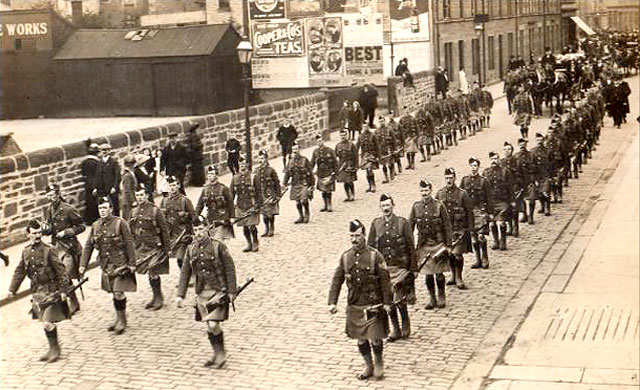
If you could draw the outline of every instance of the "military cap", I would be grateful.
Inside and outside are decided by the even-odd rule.
[[[342,128],[341,130],[340,128],[340,133],[343,134],[348,134],[348,129],[346,128]]]
[[[144,191],[146,192],[146,188],[143,183],[138,183],[136,187],[135,188],[135,192]]]
[[[391,195],[388,193],[383,193],[380,197],[380,202],[383,202],[387,200],[391,200],[393,204],[393,199]]]
[[[137,154],[134,156],[135,160],[135,166],[139,166],[145,163],[152,158],[151,157],[151,156],[143,154]]]
[[[498,154],[493,151],[490,151],[488,155],[490,159],[491,158],[492,158],[498,155]]]
[[[444,175],[447,176],[455,176],[455,169],[452,167],[448,167],[450,168],[445,168]]]
[[[540,133],[539,132],[535,134],[535,137],[538,138],[544,138],[544,136]]]
[[[261,149],[263,150],[260,150],[258,154],[260,156],[264,156],[262,157],[268,158],[268,153],[265,149]]]
[[[126,157],[125,155],[124,162],[125,166],[130,166],[135,164],[136,160],[134,156],[132,155],[127,155]]]
[[[191,125],[190,129],[189,127],[189,132],[193,132],[200,127],[200,124],[198,123],[194,123],[196,124]]]
[[[384,116],[383,115],[379,115],[378,119],[380,120],[384,120]]]
[[[167,183],[172,183],[179,182],[177,178],[174,176],[167,176],[166,179]]]
[[[357,219],[356,219],[349,222],[349,231],[353,233],[358,232],[356,231],[362,230],[362,234],[365,234],[365,228],[361,221]]]
[[[421,179],[419,183],[419,187],[422,188],[428,188],[426,187],[432,188],[432,183],[427,179]]]
[[[98,152],[100,149],[99,145],[96,143],[91,143],[88,148],[88,151],[92,153]]]
[[[111,145],[108,143],[104,143],[99,145],[99,149],[102,150],[106,151],[107,150],[111,150]]]
[[[41,229],[42,227],[40,221],[36,218],[30,219],[27,225],[27,231],[38,229]]]
[[[507,141],[505,141],[503,145],[504,146],[512,146],[512,144]]]
[[[315,138],[316,140],[320,140],[322,139],[322,135],[320,134],[316,134]]]
[[[291,142],[291,146],[293,147],[294,146],[299,146],[298,142],[294,140],[294,141]]]
[[[219,173],[219,172],[218,168],[212,165],[211,165],[209,166],[208,166],[207,170],[208,174],[209,172],[213,172],[217,174]]]
[[[193,226],[195,227],[202,226],[206,226],[207,222],[206,218],[202,215],[198,215],[193,222]]]
[[[166,135],[170,138],[178,137],[177,136],[177,132],[173,131],[171,131]]]
[[[469,165],[475,162],[479,165],[480,165],[480,163],[479,159],[475,158],[476,157],[471,157],[470,159],[469,157],[468,163]]]
[[[58,184],[50,184],[46,187],[46,191],[47,193],[53,191],[57,193],[60,193],[60,188]]]
[[[518,141],[518,143],[527,143],[528,141],[528,140],[523,138],[519,138]]]
[[[107,197],[99,197],[97,202],[99,206],[100,205],[106,203],[110,205],[112,205],[111,200]]]

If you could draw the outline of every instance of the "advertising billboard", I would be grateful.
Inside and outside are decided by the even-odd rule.
[[[249,0],[249,14],[251,20],[260,20],[281,19],[286,17],[285,8],[285,0]]]
[[[389,22],[385,29],[390,32],[391,42],[396,43],[405,42],[430,41],[429,5],[429,1],[419,0],[389,0]]]
[[[327,17],[325,18],[313,18],[305,19],[305,31],[306,43],[308,50],[308,64],[309,78],[312,85],[338,85],[343,73],[342,19],[338,17]],[[316,79],[322,80],[317,84],[311,81]]]
[[[255,57],[297,57],[305,55],[304,46],[302,21],[289,21],[291,22],[264,23],[253,23],[252,39]]]

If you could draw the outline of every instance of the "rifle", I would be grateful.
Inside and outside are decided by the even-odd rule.
[[[207,301],[205,305],[209,313],[213,312],[215,309],[228,303],[230,303],[232,307],[233,311],[235,311],[235,307],[234,303],[237,298],[250,284],[254,282],[254,278],[250,277],[237,289],[235,297],[231,300],[229,297],[228,293],[216,294],[211,298]]]
[[[419,273],[426,264],[431,258],[436,258],[443,255],[446,251],[446,247],[444,246],[433,254],[429,254],[423,258],[419,266],[417,273]],[[451,248],[455,248],[466,236],[469,232],[477,232],[485,226],[481,226],[476,229],[470,229],[466,231],[452,243]]]
[[[250,207],[242,216],[241,216],[235,219],[232,223],[232,225],[234,225],[241,221],[246,219],[258,213],[259,209],[257,205]]]
[[[140,272],[146,272],[161,263],[167,258],[166,253],[162,248],[158,248],[143,258],[136,261],[136,269]]]
[[[60,295],[64,292],[67,296],[76,290],[81,289],[83,284],[87,282],[90,279],[86,276],[80,279],[78,283],[67,289],[63,291],[59,291],[51,294],[47,296],[40,302],[36,302],[37,309],[42,313],[49,307],[59,302],[63,302]]]
[[[364,311],[367,322],[368,321],[376,317],[379,310],[383,308],[385,304],[382,303],[378,304],[372,305],[365,307]],[[397,300],[392,302],[389,306],[392,308],[394,308],[400,305],[404,302],[405,302],[407,298],[406,296],[402,296],[401,298]]]
[[[185,227],[178,236],[170,245],[169,251],[173,251],[177,245],[179,243],[180,243],[186,234],[187,233],[187,229]]]
[[[289,186],[286,186],[277,197],[271,196],[268,198],[264,200],[263,204],[274,204],[278,202],[288,191],[289,190]]]
[[[338,171],[333,173],[330,175],[320,179],[318,180],[322,180],[324,185],[327,185],[333,182],[340,173],[346,169],[347,164],[346,162],[342,164],[342,165],[338,170]]]

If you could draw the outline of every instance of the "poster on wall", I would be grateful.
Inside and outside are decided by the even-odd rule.
[[[285,10],[285,0],[249,0],[249,14],[251,20],[258,20],[281,19],[286,17]]]
[[[391,41],[395,43],[405,42],[430,41],[429,26],[429,2],[421,0],[389,0],[389,23],[386,28],[389,33]]]
[[[307,69],[307,56],[301,57],[260,58],[252,58],[252,76],[253,88],[258,89],[283,88],[305,88],[309,87],[309,81]]]
[[[301,21],[292,21],[290,22],[266,23],[254,23],[252,27],[252,39],[255,57],[295,57],[304,56],[304,52],[303,29]]]
[[[287,14],[290,19],[299,18],[320,16],[322,13],[321,0],[289,0],[286,2],[287,6]]]
[[[383,20],[381,14],[371,14],[366,16],[359,14],[342,14],[343,23],[345,75],[344,85],[371,83],[375,85],[384,85],[385,81],[383,71]]]
[[[305,20],[305,31],[306,43],[308,50],[308,67],[310,83],[312,86],[319,85],[327,86],[334,85],[338,85],[344,72],[343,63],[343,49],[342,20],[338,17],[328,17],[324,18],[310,18]],[[318,82],[311,81],[318,79],[322,80]]]

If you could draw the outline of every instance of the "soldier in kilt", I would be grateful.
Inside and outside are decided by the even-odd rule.
[[[449,264],[452,274],[452,278],[446,283],[449,285],[455,285],[459,289],[466,289],[462,276],[464,261],[463,255],[472,251],[470,235],[470,230],[474,228],[474,216],[473,207],[467,193],[456,185],[455,180],[456,176],[454,168],[446,168],[444,173],[445,179],[445,187],[439,190],[436,195],[436,200],[442,201],[446,208],[449,216],[452,227],[452,239],[458,243],[452,247],[451,255],[449,257]]]
[[[390,278],[384,258],[378,251],[367,245],[365,237],[365,227],[358,219],[350,222],[349,230],[352,247],[341,255],[339,263],[334,272],[331,284],[328,301],[330,313],[334,314],[338,311],[336,306],[342,285],[345,281],[349,290],[346,311],[346,333],[349,338],[357,340],[358,348],[365,362],[365,370],[356,377],[362,381],[372,377],[376,379],[382,379],[384,374],[383,359],[383,339],[388,336],[389,329],[387,312],[391,311],[392,295]]]
[[[403,135],[404,135],[405,141],[404,145],[407,158],[407,169],[415,169],[415,155],[419,150],[417,140],[418,142],[418,130],[415,118],[407,111],[407,107],[405,105],[405,114],[399,119],[399,128]]]
[[[317,189],[321,192],[324,204],[323,208],[320,209],[320,212],[333,212],[332,201],[332,194],[335,190],[335,181],[339,168],[336,154],[334,150],[324,145],[324,141],[321,135],[319,134],[315,137],[318,147],[313,151],[310,163],[312,169],[317,166],[316,172],[317,178]]]
[[[422,156],[421,162],[431,161],[431,146],[433,135],[434,128],[433,119],[429,111],[422,107],[418,112],[416,116],[416,120],[418,131],[418,145],[420,152]]]
[[[534,218],[535,202],[538,198],[538,189],[535,180],[537,173],[537,168],[534,162],[534,158],[527,149],[527,140],[523,138],[518,139],[519,151],[515,156],[522,179],[521,179],[523,194],[522,208],[523,216],[520,220],[520,222],[527,222],[530,224],[534,224]]]
[[[379,139],[370,131],[368,127],[365,127],[358,140],[356,145],[360,153],[361,169],[365,170],[369,188],[364,192],[376,192],[376,187],[374,170],[379,169]]]
[[[425,280],[430,300],[425,306],[428,311],[437,307],[444,308],[446,303],[445,292],[445,279],[444,274],[448,269],[448,261],[452,248],[452,229],[450,217],[444,204],[432,197],[432,183],[427,180],[421,180],[419,184],[421,199],[413,204],[409,218],[411,230],[417,229],[418,234],[417,249],[417,258],[420,262],[426,260],[424,267],[425,273]],[[436,296],[436,285],[438,291]]]
[[[503,146],[504,156],[501,160],[500,163],[510,174],[512,181],[512,188],[513,198],[511,202],[510,211],[507,220],[508,233],[515,237],[519,237],[519,211],[524,208],[522,197],[523,195],[523,189],[522,176],[518,162],[514,154],[514,150],[513,145],[505,141]]]
[[[81,278],[78,269],[82,253],[82,247],[76,236],[85,230],[82,217],[75,207],[63,200],[61,195],[59,186],[56,184],[52,184],[47,187],[46,194],[50,204],[43,209],[43,234],[51,236],[51,242],[58,252],[59,259],[64,264],[69,280]],[[69,300],[71,312],[74,313],[80,309],[80,305],[75,292],[69,292]]]
[[[235,224],[242,227],[247,244],[242,252],[258,252],[259,246],[257,226],[259,222],[259,208],[256,190],[254,186],[254,180],[245,160],[241,158],[239,162],[239,172],[233,176],[230,186],[230,191],[231,199],[235,201],[235,216],[236,214]]]
[[[378,250],[383,256],[387,266],[391,281],[394,305],[389,312],[392,326],[391,333],[387,341],[392,342],[402,338],[408,338],[411,332],[409,315],[407,305],[412,305],[416,303],[414,273],[418,271],[412,229],[406,218],[395,215],[393,211],[395,205],[391,196],[385,193],[380,196],[380,208],[383,215],[376,218],[372,221],[368,237],[368,245]],[[398,313],[399,311],[402,322],[402,328],[400,328]]]
[[[336,177],[336,181],[343,184],[346,196],[345,202],[355,201],[355,187],[354,183],[357,179],[357,172],[359,164],[358,148],[349,140],[347,129],[341,129],[340,132],[341,141],[335,146],[335,153],[338,160],[338,164],[341,168]]]
[[[394,114],[390,113],[387,118],[387,126],[394,137],[395,141],[396,149],[394,153],[394,162],[397,166],[398,170],[397,169],[398,174],[402,172],[402,158],[405,154],[405,138],[403,133],[400,129],[398,124],[394,120],[393,115]]]
[[[390,180],[394,180],[395,176],[394,162],[396,147],[395,138],[390,128],[386,125],[384,117],[380,116],[378,127],[376,131],[376,136],[379,142],[380,166],[381,164],[384,177],[383,183],[389,183]]]
[[[513,111],[515,114],[515,119],[514,124],[520,127],[521,138],[528,138],[528,129],[531,122],[531,116],[533,112],[533,104],[531,98],[525,89],[524,85],[519,86],[519,91],[514,100],[513,105]]]
[[[313,173],[313,169],[308,159],[300,154],[299,144],[294,143],[292,147],[292,156],[285,169],[285,174],[283,180],[283,186],[291,185],[290,194],[290,200],[296,201],[296,206],[300,217],[293,223],[308,223],[310,218],[310,213],[309,202],[313,197],[313,193],[315,181]]]
[[[192,203],[188,197],[181,193],[181,183],[177,177],[169,175],[166,179],[169,187],[169,192],[161,201],[160,208],[166,220],[168,226],[171,245],[171,257],[177,259],[177,264],[181,269],[186,249],[193,237],[193,233],[192,224],[196,216]]]
[[[98,210],[100,218],[93,223],[89,235],[85,244],[79,269],[79,273],[83,276],[95,247],[98,251],[98,261],[102,269],[101,286],[103,290],[113,294],[113,301],[116,314],[116,321],[106,329],[119,335],[123,333],[127,325],[126,310],[126,292],[135,292],[137,288],[135,272],[136,268],[136,255],[134,241],[128,222],[117,216],[113,215],[114,210],[110,199],[102,196],[98,201]]]
[[[428,112],[432,119],[432,123],[431,132],[427,131],[427,155],[435,155],[439,153],[436,140],[437,136],[437,131],[438,127],[442,124],[442,115],[440,111],[440,107],[437,101],[433,100],[433,96],[429,94],[426,106],[427,113]]]
[[[489,221],[490,232],[493,240],[492,249],[506,250],[506,240],[507,228],[506,224],[512,213],[511,206],[514,200],[514,183],[509,169],[501,165],[499,155],[494,152],[490,152],[489,157],[491,161],[491,166],[485,169],[482,174],[489,182],[493,191],[494,207],[494,218]]]
[[[16,267],[9,288],[8,298],[13,298],[25,277],[31,279],[32,303],[32,318],[41,321],[49,344],[49,350],[40,357],[40,361],[45,361],[49,363],[57,361],[61,354],[57,331],[56,323],[70,319],[72,314],[66,302],[66,293],[71,285],[64,265],[60,260],[56,249],[42,242],[42,227],[40,221],[34,219],[29,221],[26,231],[29,239],[29,244],[23,249],[20,261]],[[59,294],[59,299],[43,309],[41,305],[54,294]]]
[[[480,89],[482,100],[482,105],[484,121],[484,127],[490,127],[491,110],[493,106],[493,98],[491,92],[483,89],[483,87],[481,84]]]
[[[195,320],[199,322],[205,322],[207,326],[207,335],[213,350],[213,357],[204,363],[204,367],[222,368],[226,362],[226,352],[224,344],[224,338],[220,323],[228,319],[230,303],[234,300],[236,293],[236,276],[234,262],[225,244],[210,236],[205,217],[199,216],[194,223],[194,241],[190,244],[186,253],[184,265],[181,270],[176,301],[177,307],[182,307],[191,276],[195,274]],[[216,301],[215,305],[210,304],[211,300]]]
[[[158,310],[162,308],[164,301],[161,286],[161,275],[169,274],[169,253],[171,249],[167,223],[160,209],[152,202],[148,200],[146,188],[143,184],[139,184],[135,192],[135,196],[137,204],[132,210],[130,224],[136,247],[136,269],[139,274],[148,274],[149,282],[153,295],[151,301],[144,305],[146,309]]]
[[[263,217],[263,222],[265,226],[265,232],[260,236],[265,237],[273,237],[275,230],[275,216],[279,214],[279,202],[282,195],[281,191],[279,178],[276,171],[269,165],[268,158],[268,154],[265,150],[261,150],[258,154],[258,159],[259,165],[255,168],[254,175],[254,188],[255,188],[261,213]]]
[[[235,237],[233,226],[230,220],[235,217],[235,210],[233,200],[229,188],[225,185],[219,182],[219,170],[214,166],[208,166],[206,175],[207,177],[207,182],[203,188],[197,202],[195,214],[200,216],[206,205],[207,210],[206,219],[213,236],[223,240]]]
[[[531,151],[531,153],[535,167],[536,174],[534,178],[541,208],[538,212],[546,216],[550,216],[551,192],[551,178],[553,170],[552,161],[552,157],[549,149],[544,145],[545,141],[545,137],[540,133],[536,133],[536,145]]]

